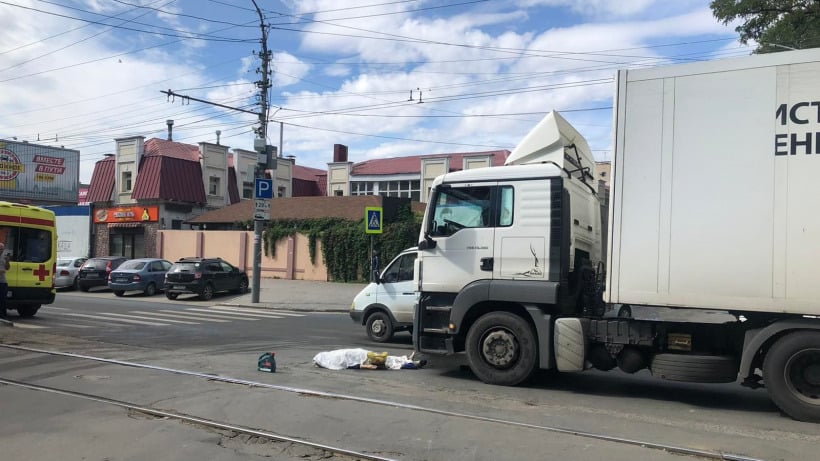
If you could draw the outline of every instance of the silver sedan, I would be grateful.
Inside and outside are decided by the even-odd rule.
[[[54,284],[55,288],[66,288],[77,289],[77,277],[79,269],[88,258],[84,257],[58,257],[56,264],[56,268],[54,280]]]

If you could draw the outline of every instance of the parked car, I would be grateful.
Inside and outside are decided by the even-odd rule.
[[[163,259],[153,258],[140,258],[128,260],[124,262],[117,268],[109,273],[108,282],[108,286],[116,296],[121,297],[127,291],[140,291],[147,296],[153,296],[158,290],[162,290],[164,286],[165,276],[173,264],[168,261]]]
[[[78,273],[81,266],[89,259],[85,257],[59,257],[56,262],[56,270],[54,280],[54,284],[55,288],[64,288],[79,289],[78,280]]]
[[[127,258],[120,256],[106,256],[104,257],[97,257],[88,259],[78,271],[78,285],[81,291],[87,292],[91,287],[107,286],[109,273],[120,266]]]
[[[397,331],[412,331],[414,307],[417,297],[413,281],[414,277],[414,265],[417,254],[417,248],[413,247],[405,250],[393,259],[380,275],[374,277],[375,281],[366,286],[354,299],[351,306],[350,315],[354,322],[364,325],[368,336],[372,341],[383,342],[390,340]]]
[[[174,263],[165,276],[164,290],[167,298],[174,300],[181,294],[197,294],[202,300],[208,300],[212,298],[214,293],[227,291],[237,293],[245,293],[249,286],[247,273],[241,270],[220,258],[206,258],[192,257],[181,259]]]

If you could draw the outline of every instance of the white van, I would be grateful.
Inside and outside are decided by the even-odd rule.
[[[417,298],[414,283],[414,265],[417,254],[417,248],[413,247],[405,250],[393,259],[375,281],[366,286],[354,299],[350,311],[350,315],[354,322],[365,325],[367,333],[371,340],[378,342],[384,342],[390,340],[396,331],[411,331],[413,321],[414,307]]]

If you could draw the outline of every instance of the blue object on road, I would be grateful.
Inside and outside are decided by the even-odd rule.
[[[261,355],[258,360],[258,370],[265,372],[271,372],[272,373],[276,371],[275,352],[269,352]]]

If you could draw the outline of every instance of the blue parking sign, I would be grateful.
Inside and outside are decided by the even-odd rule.
[[[254,199],[273,199],[273,183],[272,179],[257,178],[255,181],[255,194]]]
[[[382,234],[382,219],[383,211],[382,207],[365,207],[365,214],[366,234]]]

